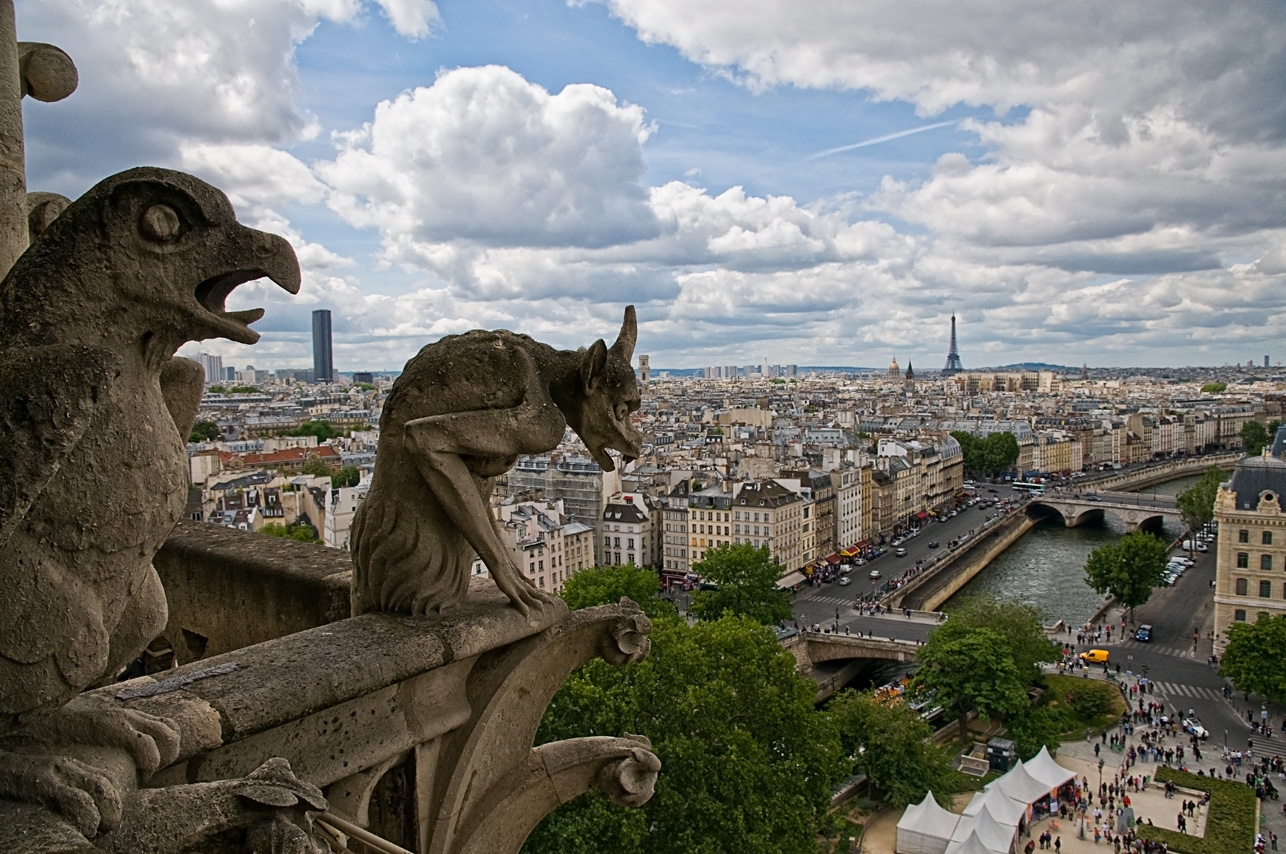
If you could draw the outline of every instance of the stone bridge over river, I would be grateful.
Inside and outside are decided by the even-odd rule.
[[[1091,521],[1099,521],[1106,513],[1118,517],[1130,529],[1159,527],[1164,517],[1178,518],[1180,514],[1172,496],[1158,496],[1136,493],[1095,493],[1056,491],[1041,495],[1025,504],[1025,512],[1032,518],[1054,515],[1060,516],[1067,527],[1075,527]]]
[[[916,662],[918,643],[914,640],[866,637],[805,631],[783,640],[782,646],[795,656],[800,673],[814,678],[818,683],[817,703],[827,699],[839,688],[848,683],[862,667],[872,660],[882,660],[910,663]],[[818,666],[842,660],[844,666],[834,667]]]

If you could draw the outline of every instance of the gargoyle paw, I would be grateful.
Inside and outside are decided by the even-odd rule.
[[[52,717],[29,729],[30,734],[47,743],[71,743],[118,748],[129,753],[144,780],[176,759],[180,748],[180,730],[173,721],[133,709],[110,705],[105,702],[83,700],[93,695],[80,695],[55,713]]]
[[[120,823],[122,815],[122,797],[115,784],[106,774],[72,758],[36,752],[0,752],[0,795],[16,800],[41,803],[60,813],[88,838],[94,837],[99,831],[113,829]]]

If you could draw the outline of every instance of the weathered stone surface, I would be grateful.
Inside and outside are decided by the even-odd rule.
[[[559,351],[511,331],[474,331],[429,344],[407,364],[384,405],[376,467],[370,491],[358,511],[353,526],[353,612],[394,611],[421,614],[457,608],[466,595],[473,555],[481,555],[496,585],[522,613],[556,606],[552,597],[527,582],[501,540],[486,504],[496,477],[511,468],[519,455],[541,453],[556,448],[570,424],[604,470],[614,469],[609,447],[633,459],[641,452],[641,438],[629,419],[641,404],[631,360],[636,334],[635,312],[629,306],[617,342],[610,348],[600,339],[585,351]]]
[[[182,664],[345,619],[350,616],[351,559],[345,552],[219,526],[183,520],[178,524],[153,560],[169,600],[169,621],[164,633]],[[199,642],[200,649],[189,649],[189,640]]]
[[[172,361],[173,352],[186,341],[221,336],[248,343],[258,337],[248,326],[261,312],[224,312],[223,299],[239,283],[268,274],[292,292],[299,286],[298,266],[287,241],[239,225],[224,194],[189,175],[158,169],[136,169],[104,180],[56,217],[0,284],[0,448],[0,577],[8,594],[0,600],[0,734],[45,744],[55,753],[66,742],[129,746],[144,775],[172,760],[177,744],[163,720],[105,710],[92,716],[69,699],[138,656],[165,624],[166,601],[151,559],[182,513],[187,488],[186,431],[201,384],[188,363]],[[11,759],[14,775],[0,775],[0,792],[16,798],[49,791],[87,833],[117,812],[101,781],[70,777],[49,763],[36,767],[24,756]],[[77,798],[88,787],[96,806]]]

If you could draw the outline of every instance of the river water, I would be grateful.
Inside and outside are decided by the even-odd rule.
[[[1044,622],[1048,625],[1061,619],[1075,626],[1083,625],[1102,605],[1105,599],[1085,583],[1083,568],[1091,550],[1125,535],[1126,526],[1109,513],[1104,513],[1104,523],[1065,528],[1060,520],[1045,520],[1035,526],[966,584],[943,608],[949,612],[956,597],[979,593],[984,593],[1037,606],[1044,614]],[[1200,475],[1180,479],[1141,490],[1144,494],[1176,495],[1196,482]],[[1162,530],[1168,540],[1177,539],[1184,531],[1179,521],[1167,518]]]

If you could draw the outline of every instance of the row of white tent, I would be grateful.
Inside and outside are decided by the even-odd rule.
[[[1043,749],[1025,765],[1021,760],[1006,774],[989,784],[967,804],[962,815],[953,814],[937,804],[930,791],[920,804],[908,806],[897,826],[897,854],[1010,854],[1014,849],[1020,826],[1031,817],[1030,807],[1043,797],[1055,795],[1058,788],[1074,779],[1076,775],[1061,766]]]

